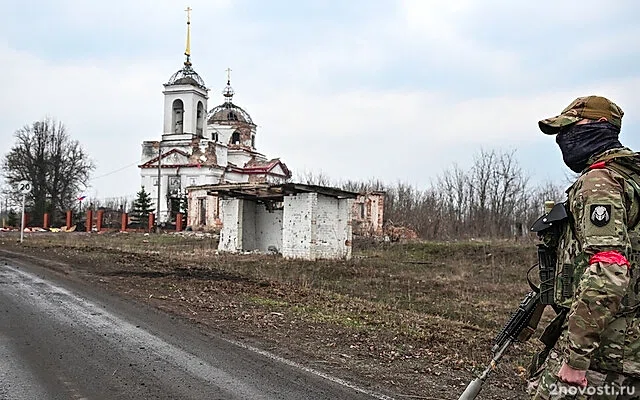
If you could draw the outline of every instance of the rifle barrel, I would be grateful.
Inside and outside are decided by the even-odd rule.
[[[513,339],[509,338],[495,353],[491,361],[481,375],[469,383],[464,392],[460,396],[458,400],[474,400],[480,392],[484,383],[488,377],[490,373],[494,369],[496,364],[502,357],[509,346],[513,343]]]

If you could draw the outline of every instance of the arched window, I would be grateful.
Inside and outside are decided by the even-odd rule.
[[[182,100],[177,99],[173,101],[172,112],[172,125],[174,133],[181,134],[183,133],[183,126],[184,106]]]
[[[234,144],[239,144],[240,142],[240,135],[239,131],[235,131],[232,135],[232,138],[231,143]]]
[[[227,115],[228,120],[234,121],[238,121],[238,117],[236,113],[232,111],[230,111]]]
[[[196,133],[198,136],[202,136],[203,134],[204,120],[204,108],[203,103],[199,100],[197,107],[197,118]]]
[[[218,132],[214,132],[216,131],[212,132],[212,140],[216,142],[218,141]]]

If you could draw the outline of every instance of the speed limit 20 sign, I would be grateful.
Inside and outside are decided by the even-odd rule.
[[[25,181],[20,181],[18,184],[18,191],[22,194],[27,194],[31,192],[32,188],[31,182],[24,180]]]

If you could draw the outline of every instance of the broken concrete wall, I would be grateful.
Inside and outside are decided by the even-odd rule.
[[[338,199],[334,197],[312,192],[285,196],[282,203],[271,203],[269,208],[252,200],[228,199],[220,199],[220,212],[223,225],[220,236],[219,250],[233,252],[258,250],[264,252],[271,250],[275,247],[284,257],[310,260],[323,259],[350,259],[352,254],[352,233],[351,216],[353,199]]]
[[[243,215],[243,201],[238,199],[220,199],[220,210],[223,226],[221,230],[218,248],[219,250],[229,252],[238,252],[242,251],[242,245],[243,231],[242,227]]]
[[[287,196],[284,198],[283,231],[282,255],[286,258],[299,258],[303,259],[314,260],[312,249],[312,241],[315,237],[315,230],[314,211],[317,201],[317,193],[298,193],[300,194]]]
[[[265,253],[274,247],[280,252],[282,247],[282,231],[283,209],[268,211],[264,204],[259,204],[253,201],[236,199],[232,200],[220,199],[221,217],[224,223],[220,234],[219,250],[231,252],[252,251],[257,250]],[[231,228],[226,227],[231,224]]]
[[[240,200],[242,204],[242,211],[241,215],[242,227],[242,251],[251,251],[256,249],[256,202],[247,200]]]
[[[352,199],[339,199],[332,197],[322,195],[318,195],[315,212],[316,237],[313,246],[313,251],[315,259],[351,259],[351,244],[352,238],[351,219]]]
[[[270,248],[275,248],[278,252],[282,252],[283,230],[283,224],[284,210],[282,209],[267,210],[264,204],[258,204],[256,208],[255,221],[255,236],[256,240],[255,244],[255,248],[263,252],[270,251]]]
[[[351,224],[351,215],[352,199],[338,199],[316,193],[301,193],[296,195],[286,196],[284,202],[283,243],[282,256],[288,258],[298,258],[311,260],[322,259],[350,259],[352,235]]]

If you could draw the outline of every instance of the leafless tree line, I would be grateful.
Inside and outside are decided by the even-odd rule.
[[[385,223],[413,228],[421,238],[443,240],[477,238],[511,238],[525,235],[531,223],[543,213],[544,201],[551,200],[556,202],[564,200],[564,190],[562,185],[550,182],[540,185],[531,184],[530,179],[520,166],[513,151],[481,150],[474,158],[471,167],[465,170],[455,164],[439,175],[433,184],[423,189],[401,182],[391,186],[375,179],[366,182],[346,181],[333,183],[325,174],[306,172],[294,179],[303,183],[333,186],[356,192],[385,191]]]
[[[41,224],[44,212],[49,212],[53,222],[61,218],[64,211],[72,206],[78,193],[83,188],[95,166],[85,151],[77,140],[73,140],[62,123],[52,118],[47,117],[25,126],[14,133],[15,143],[2,160],[2,171],[7,184],[12,187],[16,186],[18,182],[25,181],[31,183],[32,189],[27,196],[28,205],[36,222]],[[18,203],[21,196],[16,194],[12,200]]]

